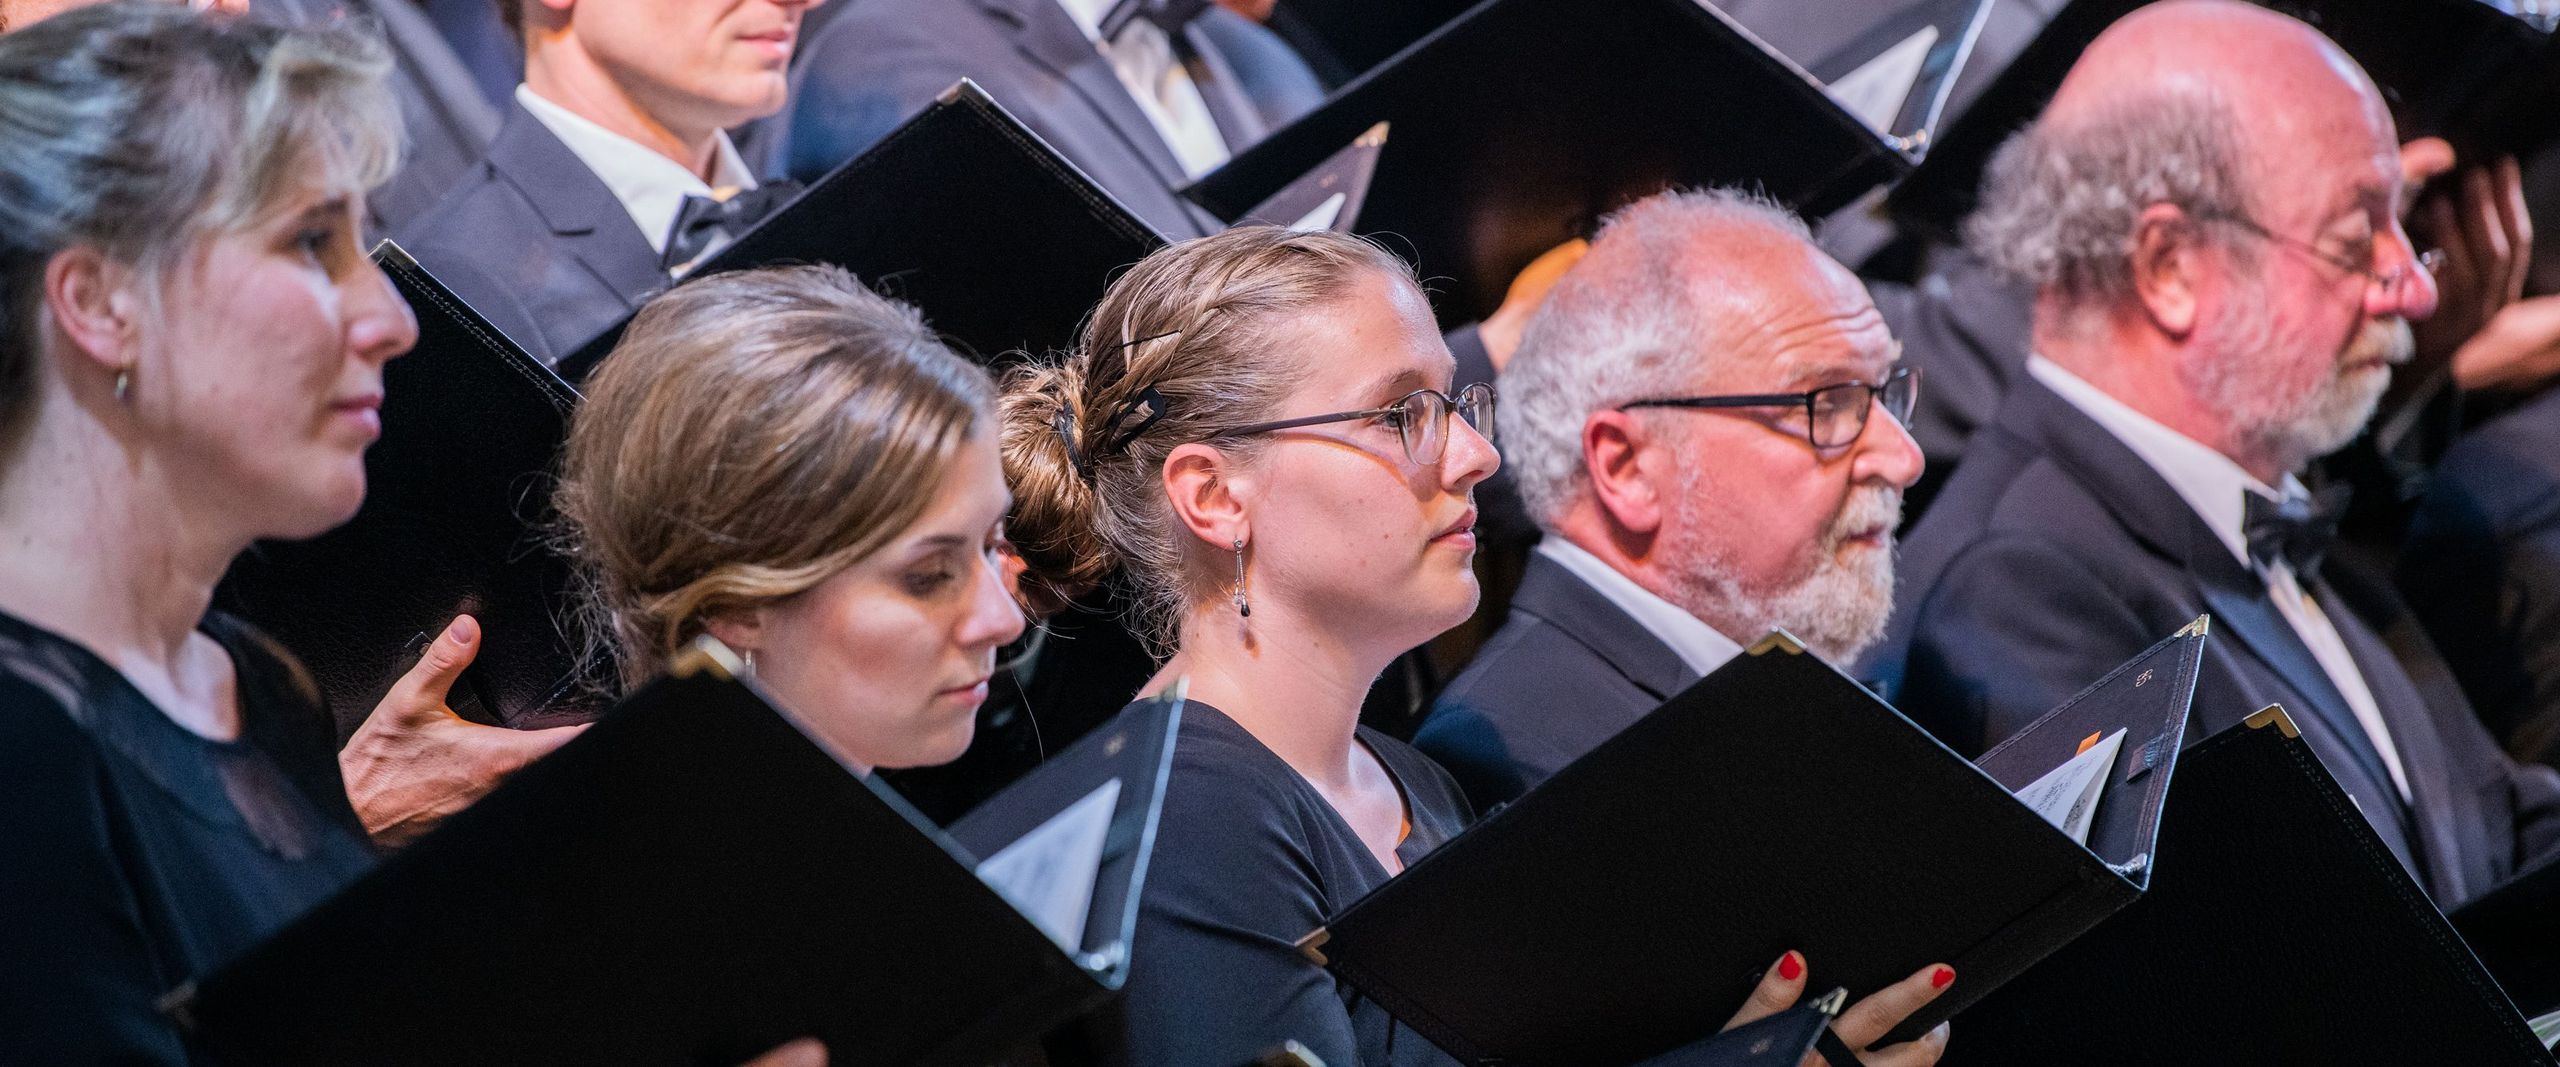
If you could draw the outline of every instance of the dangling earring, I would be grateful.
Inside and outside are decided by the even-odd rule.
[[[741,656],[746,676],[753,677],[757,674],[756,653],[752,650],[744,650]]]
[[[133,369],[131,364],[117,368],[113,381],[113,396],[120,405],[129,403]]]
[[[1241,617],[1250,617],[1250,606],[1245,587],[1245,570],[1244,541],[1240,536],[1233,540],[1236,562],[1236,578],[1231,591],[1231,602]]]

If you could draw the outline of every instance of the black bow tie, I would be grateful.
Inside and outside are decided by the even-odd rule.
[[[2245,492],[2244,529],[2251,561],[2264,568],[2280,560],[2286,563],[2297,577],[2307,580],[2316,575],[2319,565],[2334,540],[2351,491],[2346,484],[2336,484],[2307,495],[2292,495],[2281,501],[2270,500],[2255,492]]]
[[[670,229],[661,260],[661,266],[669,271],[694,261],[709,247],[716,233],[735,239],[802,191],[799,183],[779,179],[749,190],[743,190],[724,200],[687,194]]]
[[[1212,0],[1117,0],[1100,21],[1098,31],[1104,41],[1115,40],[1134,20],[1143,19],[1156,25],[1177,41],[1181,39],[1180,30],[1207,9]]]

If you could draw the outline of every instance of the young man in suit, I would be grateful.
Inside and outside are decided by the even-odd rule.
[[[741,202],[745,210],[720,211],[714,206],[735,196],[754,196],[759,183],[723,130],[781,110],[800,18],[813,0],[501,0],[516,17],[526,48],[525,80],[488,154],[445,199],[399,234],[402,244],[492,323],[547,364],[566,357],[630,313],[684,269],[751,222],[769,195]]]
[[[789,143],[790,174],[806,182],[872,145],[962,77],[973,79],[1025,125],[1144,220],[1173,240],[1201,237],[1223,228],[1217,219],[1177,195],[1177,191],[1321,101],[1323,91],[1304,61],[1273,33],[1244,16],[1208,0],[859,0],[834,16],[812,42],[798,74]]]
[[[1773,629],[1785,628],[1833,662],[1847,662],[1881,631],[1892,597],[1893,543],[1902,492],[1921,475],[1921,455],[1905,428],[1913,382],[1897,376],[1897,347],[1857,278],[1814,246],[1802,224],[1781,209],[1732,191],[1660,194],[1616,214],[1534,314],[1502,381],[1504,453],[1531,514],[1544,532],[1503,626],[1441,696],[1415,743],[1454,772],[1479,807],[1512,798],[1600,743]]]
[[[2036,286],[2035,356],[1909,541],[1892,632],[1873,660],[1899,706],[1961,752],[1980,753],[2197,615],[2212,616],[2212,638],[2195,692],[2190,738],[2202,739],[2271,704],[2281,704],[2384,841],[2443,906],[2460,904],[2560,844],[2560,776],[2517,766],[2499,751],[2387,585],[2324,550],[2333,500],[2306,490],[2295,474],[2357,434],[2411,345],[2408,323],[2432,313],[2438,292],[2397,218],[2405,177],[2392,119],[2369,79],[2333,44],[2301,22],[2230,0],[2173,0],[2135,12],[2091,45],[2039,121],[2001,152],[1974,224],[1974,246]]]

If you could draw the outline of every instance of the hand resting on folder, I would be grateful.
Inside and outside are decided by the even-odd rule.
[[[1945,1050],[1950,1036],[1950,1023],[1941,1023],[1916,1040],[1871,1051],[1867,1050],[1911,1014],[1939,996],[1954,980],[1954,970],[1944,964],[1932,964],[1902,981],[1882,989],[1843,1010],[1830,1027],[1843,1044],[1856,1052],[1860,1063],[1870,1067],[1925,1067],[1936,1062]],[[1745,1003],[1721,1030],[1731,1031],[1793,1007],[1806,994],[1810,962],[1802,954],[1791,950],[1765,972]],[[1824,1059],[1817,1053],[1806,1056],[1801,1067],[1823,1067]],[[1851,1067],[1855,1065],[1832,1063],[1828,1067]]]

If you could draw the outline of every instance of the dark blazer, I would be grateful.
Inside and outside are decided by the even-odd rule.
[[[540,121],[519,106],[512,107],[487,156],[466,175],[463,184],[400,233],[397,239],[421,264],[526,351],[548,365],[568,356],[636,309],[671,281],[650,244],[606,185]]]
[[[2489,888],[2560,843],[2560,778],[2545,768],[2521,768],[2497,749],[2436,653],[2384,582],[2333,557],[2305,584],[2340,632],[2387,720],[2414,796],[2405,806],[2350,709],[2266,593],[2263,581],[2239,560],[2160,476],[2110,433],[2033,378],[2022,378],[1903,550],[1896,616],[1866,673],[1885,679],[1898,707],[1968,756],[2008,736],[2128,658],[2200,615],[2212,615],[2211,637],[2196,687],[2189,738],[2201,740],[2269,704],[2281,704],[2378,833],[2437,900],[2448,908]]]
[[[1517,797],[1694,683],[1699,676],[1669,647],[1592,586],[1547,556],[1532,554],[1506,621],[1441,695],[1412,743],[1450,770],[1479,811]]]
[[[426,13],[409,0],[263,0],[255,7],[260,16],[299,25],[322,25],[345,14],[370,19],[378,28],[395,62],[388,82],[400,110],[407,141],[400,167],[393,177],[367,197],[368,228],[375,234],[394,234],[450,191],[489,147],[500,125],[499,111],[484,97],[472,74]]]
[[[1056,0],[839,0],[845,5],[807,45],[795,71],[787,168],[792,177],[809,182],[866,149],[962,77],[973,79],[1045,142],[1149,224],[1175,240],[1206,235],[1223,228],[1219,220],[1175,194],[1191,180],[1109,64]],[[1209,71],[1200,91],[1223,94],[1224,113],[1240,117],[1247,129],[1221,131],[1238,151],[1312,106],[1313,73],[1268,30],[1214,4],[1186,33]],[[1277,94],[1256,100],[1248,89]],[[1248,51],[1238,41],[1260,42]]]
[[[2560,390],[2554,390],[2492,421],[2454,444],[2437,467],[2407,535],[2399,566],[2400,586],[2490,729],[2518,758],[2545,763],[2560,762]]]

